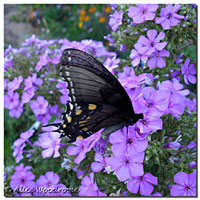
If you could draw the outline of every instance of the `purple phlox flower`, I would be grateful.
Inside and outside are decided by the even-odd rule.
[[[98,140],[99,140],[101,136],[101,131],[103,130],[101,130],[96,133],[85,139],[83,139],[77,138],[75,142],[73,144],[77,145],[76,146],[72,146],[68,147],[67,152],[67,154],[72,155],[77,155],[75,159],[74,160],[75,163],[78,164],[86,157],[86,153],[90,151],[95,145]]]
[[[79,196],[106,196],[106,194],[99,191],[99,189],[94,179],[94,173],[90,173],[89,176],[85,176],[82,180],[81,182],[81,186],[79,188]]]
[[[163,123],[161,119],[159,117],[151,116],[150,113],[146,113],[148,114],[144,114],[144,118],[139,120],[138,119],[137,125],[140,130],[141,133],[150,133],[150,131],[156,131],[162,129]]]
[[[128,16],[133,19],[134,22],[138,24],[141,23],[142,23],[147,20],[153,20],[155,17],[156,13],[155,13],[158,8],[158,4],[137,4],[137,7],[133,6],[132,5],[129,9]]]
[[[111,27],[112,31],[116,31],[118,28],[122,23],[123,17],[123,13],[124,15],[123,11],[118,11],[120,12],[116,11],[111,15],[110,14],[109,26]]]
[[[71,169],[76,172],[78,173],[76,173],[77,177],[77,178],[82,179],[84,174],[86,170],[82,170],[78,165],[75,167]],[[79,167],[79,168],[78,169],[78,167]]]
[[[35,68],[36,72],[39,72],[42,68],[44,66],[48,64],[51,60],[48,55],[48,51],[44,51],[46,52],[41,56],[40,55],[40,59],[37,64]]]
[[[33,77],[29,76],[24,80],[25,87],[24,90],[27,90],[33,87],[36,88],[36,86],[41,86],[43,82],[44,81],[40,78],[37,78],[37,74],[35,73],[34,72],[32,76]]]
[[[21,99],[22,99],[21,103],[22,105],[26,103],[30,102],[30,101],[33,97],[35,94],[33,86],[32,88],[30,88],[25,92],[23,93]]]
[[[23,171],[27,171],[27,172],[33,167],[29,166],[25,166],[24,168],[24,163],[20,163],[19,165],[15,167],[15,171],[18,172]]]
[[[164,32],[160,32],[157,36],[157,31],[154,29],[150,30],[148,30],[147,33],[148,38],[144,37],[146,36],[141,35],[138,40],[139,45],[143,52],[146,52],[146,56],[147,54],[148,56],[155,52],[156,50],[161,51],[167,44],[167,42],[166,41],[162,42],[159,41],[162,40],[165,36]]]
[[[167,90],[172,92],[173,93],[177,93],[183,96],[185,96],[189,94],[189,90],[188,89],[182,90],[183,89],[183,85],[181,84],[180,83],[177,79],[172,79],[172,81],[168,80],[164,81],[159,85],[159,89],[162,90]]]
[[[173,185],[170,191],[171,196],[196,196],[196,169],[194,172],[190,174],[186,174],[185,172],[178,172],[174,177],[174,181],[176,184],[177,185]]]
[[[100,153],[96,153],[94,158],[95,160],[96,161],[92,163],[91,166],[92,171],[96,173],[102,171],[100,170],[105,169],[105,170],[108,174],[110,172],[106,170],[106,167],[108,167],[107,161],[109,158],[107,157],[103,158],[103,157]]]
[[[67,48],[73,48],[81,50],[86,52],[87,53],[88,53],[85,48],[85,45],[83,43],[75,41],[69,42],[71,41],[63,43],[63,45],[61,47],[61,52],[62,52]]]
[[[168,5],[164,8],[162,8],[160,13],[160,17],[157,17],[155,20],[156,23],[161,25],[163,29],[165,29],[166,30],[171,28],[172,27],[177,25],[180,21],[180,19],[182,19],[185,17],[181,15],[179,15],[176,13],[181,7],[181,5],[177,4],[173,6],[171,5],[173,4],[170,4]]]
[[[156,51],[149,57],[152,57],[148,60],[147,64],[150,68],[151,69],[156,68],[154,67],[163,68],[166,66],[165,59],[162,57],[169,57],[170,54],[169,51],[168,51],[164,49],[160,51],[161,52]]]
[[[175,61],[175,64],[179,64],[182,63],[183,59],[180,58],[184,55],[183,51],[182,53],[180,53],[177,57]]]
[[[136,88],[140,87],[140,84],[144,83],[146,80],[146,73],[143,73],[137,76],[135,74],[134,70],[129,67],[124,66],[126,67],[124,67],[124,72],[117,74],[119,75],[119,79],[118,79],[119,81],[124,87],[128,87],[129,89]]]
[[[45,114],[47,112],[48,102],[43,96],[38,96],[37,99],[31,102],[30,106],[36,116],[40,114]]]
[[[19,104],[19,94],[17,92],[9,91],[8,92],[5,96],[4,94],[4,107],[10,110],[11,110],[16,106]]]
[[[4,57],[6,57],[9,53],[13,51],[12,45],[9,45],[7,49],[6,49],[4,53]]]
[[[171,79],[177,79],[180,83],[180,72],[178,71],[174,71],[176,72],[172,72],[171,75]]]
[[[196,82],[196,77],[194,76],[196,73],[195,67],[194,64],[190,64],[189,66],[190,60],[188,57],[185,62],[181,67],[181,71],[184,76],[184,80],[187,85],[189,85],[189,82],[193,84],[197,83]]]
[[[102,138],[100,138],[95,144],[93,148],[94,148],[95,152],[98,153],[102,154],[106,153],[106,149],[108,145],[108,142]]]
[[[155,193],[150,196],[162,196],[162,194],[158,192]]]
[[[195,148],[194,151],[196,148],[196,143],[193,141],[192,141],[187,145],[186,145],[184,149],[190,148],[188,149]]]
[[[118,68],[118,65],[120,61],[120,59],[117,59],[115,55],[114,57],[110,58],[107,58],[105,62],[104,61],[104,65],[108,68],[107,69],[113,73],[115,68]]]
[[[13,58],[6,58],[8,57],[4,58],[4,71],[7,71],[9,66],[10,67],[12,68],[14,65],[14,63],[12,59]]]
[[[104,40],[105,39],[109,41],[109,43],[114,43],[115,41],[115,40],[112,35],[113,34],[109,34],[106,36],[104,36]]]
[[[19,146],[26,142],[28,142],[32,147],[32,144],[29,140],[29,138],[33,135],[34,131],[35,130],[29,130],[25,132],[23,132],[20,134],[20,138],[18,139],[14,142],[14,146]]]
[[[34,34],[29,38],[25,40],[26,41],[22,43],[22,46],[31,46],[32,47],[34,43],[36,43],[40,40],[36,38]]]
[[[144,139],[142,140],[138,140],[136,136],[135,127],[133,126],[129,126],[128,129],[125,127],[122,129],[115,132],[110,135],[109,140],[112,145],[112,153],[113,151],[114,155],[125,154],[129,154],[132,152],[144,152],[148,145],[148,140]]]
[[[166,109],[164,114],[170,113],[174,116],[177,116],[182,115],[185,109],[185,97],[177,93],[173,93],[170,98],[169,101],[169,105],[167,109]]]
[[[54,194],[53,189],[58,187],[59,177],[57,174],[52,171],[47,171],[45,175],[41,175],[36,182],[37,186],[41,188],[44,187],[42,188],[49,189],[45,193],[43,192],[37,196],[55,196],[55,192]]]
[[[117,4],[111,4],[111,9],[114,10],[117,8]]]
[[[189,111],[195,111],[196,112],[197,105],[196,104],[196,98],[193,98],[193,100],[188,99],[190,98],[185,98],[185,103]]]
[[[67,169],[71,169],[71,165],[72,161],[70,159],[66,158],[64,158],[64,160],[61,165],[62,168]]]
[[[58,81],[58,82],[56,86],[57,89],[58,87],[59,91],[60,92],[64,95],[60,97],[60,99],[61,103],[65,105],[68,100],[69,100],[69,96],[68,95],[66,82],[59,80]]]
[[[8,81],[8,79],[4,79],[4,92],[7,91],[7,87],[9,79]]]
[[[73,196],[69,193],[69,189],[63,184],[59,184],[55,187],[57,188],[52,188],[52,191],[50,188],[49,192],[50,190],[49,196]]]
[[[48,124],[49,120],[51,120],[51,114],[49,112],[45,112],[47,113],[37,115],[36,118],[36,120],[41,122],[43,124]]]
[[[60,134],[56,132],[48,132],[50,133],[46,133],[40,134],[40,136],[37,143],[36,144],[42,148],[46,150],[41,151],[43,152],[42,153],[43,158],[51,157],[53,154],[53,158],[56,158],[60,156],[59,149],[61,146],[60,141],[62,140],[58,137],[60,137]]]
[[[196,168],[196,162],[194,161],[190,161],[189,163],[189,167],[192,168]]]
[[[142,93],[143,101],[139,101],[142,99],[137,99],[139,100],[135,102],[134,107],[138,107],[137,112],[142,113],[150,113],[151,116],[154,116],[159,117],[163,115],[169,104],[170,92],[165,90],[156,90],[152,87],[146,87],[142,89]]]
[[[125,52],[127,48],[125,45],[126,44],[121,44],[120,47],[120,51]]]
[[[54,63],[52,64],[57,65],[60,61],[62,54],[62,53],[59,49],[59,52],[56,52],[54,53],[59,55],[54,55],[51,61],[51,63]]]
[[[23,153],[24,151],[23,150],[26,145],[25,143],[20,146],[15,146],[14,149],[13,154],[13,158],[14,156],[17,164],[20,160],[24,159],[23,158]]]
[[[146,54],[146,49],[140,47],[142,46],[138,43],[137,42],[134,46],[135,49],[132,49],[131,52],[130,57],[132,60],[131,64],[133,65],[131,66],[136,66],[140,64],[141,62],[146,63],[148,59],[148,56]]]
[[[74,162],[78,164],[86,157],[86,153],[88,152],[88,144],[89,142],[84,139],[77,138],[75,142],[73,144],[77,145],[75,146],[69,146],[67,149],[67,154],[72,155],[77,155],[75,159],[74,158]]]
[[[145,103],[145,101],[143,97],[142,88],[140,87],[138,87],[133,89],[125,88],[125,89],[129,96],[131,100],[134,110],[134,112],[138,114],[140,113],[144,113],[146,110],[145,106],[143,106]]]
[[[61,112],[61,110],[60,110],[58,105],[54,105],[49,107],[49,112],[51,115],[55,115],[59,116]]]
[[[163,148],[173,148],[178,150],[181,146],[182,145],[178,142],[174,141],[170,142],[166,143],[168,144],[163,145]]]
[[[124,154],[114,155],[108,159],[108,163],[115,172],[116,175],[119,180],[120,181],[124,181],[134,176],[141,176],[144,174],[143,167],[142,163],[144,159],[144,152],[131,152],[131,154]]]
[[[11,177],[10,186],[13,190],[17,190],[20,188],[18,187],[22,187],[29,188],[30,189],[35,187],[36,185],[34,181],[35,177],[35,176],[32,172],[25,170],[21,171],[16,171]]]
[[[157,177],[153,176],[151,173],[147,173],[142,176],[133,177],[133,179],[129,180],[127,184],[127,188],[129,192],[137,194],[140,187],[140,194],[146,196],[150,195],[154,189],[153,185],[158,185],[158,182]]]
[[[8,87],[8,91],[14,91],[19,88],[21,83],[22,83],[23,79],[23,77],[21,76],[17,76],[19,77],[15,77],[10,83],[9,81]]]
[[[22,104],[17,104],[19,105],[15,105],[9,112],[10,117],[12,117],[19,118],[21,115],[23,111],[23,109]]]

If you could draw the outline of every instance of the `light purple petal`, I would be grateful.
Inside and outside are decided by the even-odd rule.
[[[128,191],[135,194],[138,193],[140,183],[138,179],[132,179],[128,181],[127,186]]]
[[[154,189],[154,187],[149,183],[145,181],[141,181],[140,186],[140,194],[145,196],[149,196],[152,192]]]

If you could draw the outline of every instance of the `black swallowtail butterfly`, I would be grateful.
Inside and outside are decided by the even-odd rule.
[[[136,114],[133,109],[131,101],[125,90],[119,82],[103,65],[90,55],[82,51],[75,49],[65,49],[61,58],[60,72],[62,76],[67,83],[67,86],[69,94],[69,100],[66,106],[67,107],[66,112],[62,113],[62,117],[63,123],[50,124],[58,127],[57,131],[61,133],[61,137],[68,136],[70,139],[69,143],[75,141],[77,137],[85,138],[103,128],[105,128],[102,133],[104,135],[108,134],[122,128],[122,127],[135,124],[138,120],[143,118],[143,114]]]

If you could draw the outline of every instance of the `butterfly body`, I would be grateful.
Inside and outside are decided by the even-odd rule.
[[[63,123],[57,124],[56,125],[62,137],[66,136],[70,138],[70,142],[75,141],[77,137],[85,138],[103,128],[105,128],[102,134],[108,134],[125,126],[131,125],[135,123],[140,119],[143,118],[143,114],[135,114],[129,97],[125,90],[118,81],[103,65],[90,55],[82,51],[75,49],[66,49],[62,54],[60,69],[61,75],[67,83],[67,85],[69,96],[69,102],[67,102],[66,111],[62,115]]]

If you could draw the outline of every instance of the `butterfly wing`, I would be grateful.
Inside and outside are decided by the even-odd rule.
[[[70,102],[75,105],[81,102],[81,103],[85,102],[88,103],[93,102],[98,103],[102,103],[114,106],[131,115],[135,114],[134,113],[131,101],[125,90],[118,81],[103,65],[90,55],[82,51],[75,49],[66,49],[63,53],[61,60],[61,69],[60,69],[62,77],[67,81],[70,99]]]

